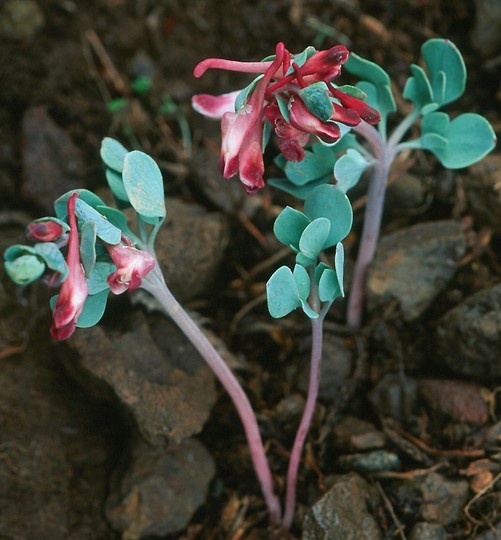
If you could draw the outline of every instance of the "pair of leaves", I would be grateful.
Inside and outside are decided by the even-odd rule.
[[[427,71],[415,64],[411,65],[412,76],[408,79],[404,88],[403,96],[413,102],[415,106],[424,116],[457,99],[463,94],[465,87],[467,74],[465,65],[461,53],[451,41],[444,39],[431,39],[423,44],[420,51]]]
[[[106,173],[108,183],[116,198],[124,203],[130,204],[134,209],[146,222],[156,224],[159,220],[163,220],[166,214],[163,183],[161,172],[155,161],[148,155],[140,151],[133,151],[129,152],[116,140],[109,138],[104,138],[101,147],[101,157],[107,168]]]
[[[4,253],[5,269],[10,279],[15,283],[19,285],[26,285],[35,281],[41,277],[48,269],[58,274],[58,281],[62,283],[70,271],[57,245],[51,242],[45,242],[43,243],[38,243],[33,246],[15,245],[10,246]]]
[[[317,318],[320,314],[312,308],[308,302],[311,291],[311,280],[307,270],[303,266],[296,264],[293,271],[284,266],[275,271],[266,284],[268,309],[272,317],[279,318],[285,316],[295,309],[301,307],[304,313],[310,318]],[[314,279],[316,286],[314,294],[318,294],[318,299],[322,302],[332,303],[338,296],[344,296],[343,285],[343,275],[344,253],[342,244],[338,242],[335,259],[335,270],[324,263],[320,263],[316,268],[314,274]]]
[[[274,233],[278,240],[292,249],[297,255],[297,262],[305,266],[315,264],[320,252],[341,242],[347,235],[351,229],[353,218],[353,212],[349,201],[345,194],[335,186],[326,184],[315,188],[305,200],[304,213],[287,206],[277,218],[274,225]]]

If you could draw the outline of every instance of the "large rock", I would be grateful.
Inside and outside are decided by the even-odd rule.
[[[445,314],[439,321],[437,328],[437,342],[440,355],[452,370],[463,375],[478,378],[492,378],[501,377],[501,283],[490,288],[479,291]]]
[[[167,219],[158,234],[155,244],[156,254],[164,273],[167,284],[178,300],[182,302],[195,298],[205,292],[212,284],[220,267],[229,239],[229,229],[227,220],[223,214],[215,212],[208,212],[202,207],[194,204],[190,204],[174,199],[166,199]]]
[[[205,500],[208,486],[214,474],[215,467],[212,459],[201,443],[194,439],[189,438],[177,445],[169,445],[167,450],[137,441],[132,453],[132,459],[128,469],[119,479],[106,504],[106,515],[115,529],[121,531],[123,540],[134,540],[154,536],[162,536],[175,533],[186,527],[193,514]]]
[[[422,315],[426,309],[430,307],[437,295],[444,289],[455,273],[457,260],[464,255],[466,248],[466,236],[459,223],[452,221],[438,221],[418,224],[385,236],[381,240],[376,253],[375,259],[368,272],[367,287],[367,298],[369,311],[374,312],[394,302],[398,302],[402,317],[407,321],[413,321]]]
[[[75,333],[69,343],[80,355],[80,365],[86,372],[99,380],[106,390],[110,390],[134,418],[141,433],[150,443],[161,445],[170,440],[179,442],[183,439],[201,430],[209,415],[216,398],[213,375],[194,348],[173,324],[164,320],[160,323],[164,334],[169,334],[170,351],[163,351],[158,348],[143,317],[135,317],[131,330],[125,332],[105,330],[102,325]],[[91,391],[95,392],[98,386],[94,385]]]

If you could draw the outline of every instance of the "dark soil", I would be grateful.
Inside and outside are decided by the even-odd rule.
[[[210,56],[255,60],[271,54],[278,40],[297,53],[311,44],[323,49],[341,41],[361,55],[382,64],[400,90],[423,42],[430,37],[449,37],[463,53],[469,74],[466,94],[449,108],[451,113],[468,111],[481,113],[499,130],[501,98],[499,58],[492,52],[483,56],[471,40],[476,24],[474,1],[374,1],[236,0],[231,2],[146,0],[89,0],[85,2],[38,0],[17,30],[13,26],[0,37],[0,249],[23,240],[24,224],[51,211],[49,202],[73,187],[103,190],[106,186],[99,159],[99,145],[103,136],[114,136],[130,148],[140,148],[156,158],[164,174],[166,194],[226,213],[231,229],[226,258],[213,288],[189,302],[189,308],[199,312],[231,351],[243,356],[245,385],[257,411],[278,487],[282,488],[296,416],[286,408],[305,389],[300,383],[308,353],[308,326],[299,315],[273,322],[263,301],[245,311],[263,291],[266,280],[279,263],[273,259],[277,246],[270,233],[278,209],[291,200],[268,188],[249,206],[239,188],[223,196],[208,187],[208,180],[217,180],[218,126],[191,111],[190,98],[196,92],[220,93],[238,88],[246,79],[223,72],[208,73],[200,81],[191,76],[195,63]],[[501,262],[499,233],[469,208],[463,184],[466,172],[446,173],[429,154],[411,155],[402,166],[426,186],[426,204],[410,210],[387,211],[383,233],[427,221],[452,219],[466,223],[473,239],[460,269],[432,307],[414,323],[404,323],[391,306],[367,317],[362,333],[353,336],[343,326],[343,303],[334,307],[326,327],[356,356],[355,366],[320,400],[301,471],[298,515],[289,538],[301,538],[302,515],[329,486],[329,478],[348,469],[336,461],[340,450],[331,433],[342,420],[354,416],[367,420],[387,435],[386,447],[401,457],[399,474],[367,478],[378,485],[385,497],[374,505],[374,513],[385,538],[406,538],[417,520],[409,499],[404,504],[393,480],[400,474],[411,477],[422,469],[438,470],[447,478],[472,478],[464,472],[472,462],[491,456],[491,474],[471,510],[446,525],[448,538],[469,538],[493,528],[500,520],[499,445],[488,451],[485,432],[496,423],[496,378],[474,380],[490,399],[490,416],[456,417],[441,403],[431,406],[426,391],[439,395],[443,387],[426,386],[415,409],[408,417],[398,404],[383,413],[368,398],[372,390],[387,374],[406,374],[413,379],[470,381],[439,360],[429,338],[439,318],[460,299],[499,282]],[[119,539],[107,521],[104,510],[112,476],[130,442],[132,428],[117,406],[92,397],[61,367],[75,352],[49,339],[49,293],[40,285],[19,292],[5,279],[0,280],[0,539]],[[265,510],[248,457],[239,420],[228,398],[221,392],[200,439],[215,459],[217,470],[206,501],[185,530],[165,539],[270,539]],[[117,329],[128,302],[121,298],[102,324]],[[348,242],[353,254],[360,230],[363,201],[353,201],[357,212],[354,231]],[[142,90],[136,86],[141,75],[151,78],[151,88]],[[17,2],[3,0],[1,10]]]

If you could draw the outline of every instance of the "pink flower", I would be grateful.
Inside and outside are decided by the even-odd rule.
[[[51,336],[57,340],[66,340],[73,334],[79,317],[83,309],[85,301],[88,295],[88,288],[83,268],[80,261],[79,239],[75,209],[75,205],[78,194],[74,193],[68,200],[67,206],[70,229],[68,246],[67,263],[69,270],[69,275],[63,283],[53,311],[53,323],[50,330]]]
[[[62,224],[50,219],[46,219],[34,221],[27,226],[26,231],[27,237],[31,240],[39,242],[57,242],[60,247],[66,245],[68,239],[65,234],[66,232]]]
[[[120,244],[113,245],[107,244],[106,246],[111,257],[116,266],[116,271],[108,276],[107,282],[112,292],[117,295],[129,290],[134,290],[140,287],[143,279],[155,266],[155,258],[147,252],[137,249],[127,236],[123,236]]]
[[[263,174],[264,170],[262,138],[264,122],[270,122],[277,137],[280,150],[288,161],[301,161],[304,157],[303,147],[307,144],[310,136],[314,135],[327,143],[334,143],[342,136],[337,122],[355,127],[362,120],[374,124],[380,120],[379,113],[359,99],[346,94],[332,85],[331,80],[340,74],[342,65],[347,61],[349,53],[345,46],[339,45],[327,50],[314,52],[301,66],[296,63],[296,57],[290,54],[282,43],[277,43],[274,60],[259,62],[242,62],[213,58],[206,59],[195,66],[194,75],[199,78],[209,68],[260,74],[243,102],[236,108],[237,91],[213,97],[203,93],[192,98],[194,109],[211,118],[221,118],[222,143],[220,161],[220,167],[225,178],[229,178],[238,173],[246,191],[253,193],[264,186]],[[329,99],[332,104],[332,114],[330,118],[319,118],[299,96],[301,90],[320,82],[326,83],[323,104]]]

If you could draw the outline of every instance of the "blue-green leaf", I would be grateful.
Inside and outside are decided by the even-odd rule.
[[[296,251],[299,250],[299,242],[302,234],[306,227],[310,224],[310,220],[301,212],[292,208],[287,205],[282,211],[276,219],[274,225],[273,230],[276,237],[280,242],[288,246],[294,247]]]
[[[110,288],[107,282],[107,279],[110,274],[115,271],[116,267],[114,263],[102,261],[97,261],[94,267],[93,271],[91,275],[87,280],[88,290],[88,295],[94,295]]]
[[[298,287],[291,270],[288,267],[284,266],[276,270],[269,279],[266,285],[268,309],[272,317],[277,318],[283,317],[301,305]]]
[[[81,198],[76,199],[75,209],[78,216],[83,222],[88,221],[93,221],[96,226],[96,234],[102,240],[110,244],[118,244],[121,239],[121,230],[116,227],[106,219],[103,215],[88,204]]]
[[[299,162],[287,162],[284,170],[288,180],[296,185],[301,186],[329,175],[333,175],[333,168],[336,158],[335,154],[331,149],[326,149],[328,152],[323,153],[306,150],[304,159]]]
[[[457,48],[450,40],[437,38],[426,41],[421,48],[421,53],[426,65],[434,97],[441,105],[447,104],[458,98],[463,94],[465,87],[467,74],[465,64],[461,54]]]
[[[101,158],[106,165],[108,167],[119,173],[121,173],[123,169],[123,160],[128,151],[121,143],[109,137],[105,137],[102,141],[100,151]]]
[[[82,312],[79,317],[76,326],[79,328],[87,328],[93,326],[99,322],[103,315],[106,307],[109,289],[105,289],[98,293],[93,295],[89,295],[86,300]]]
[[[444,120],[443,113],[434,112],[424,117],[421,125],[422,137],[418,140],[424,148],[434,153],[443,165],[448,168],[454,169],[466,167],[480,160],[494,148],[496,143],[496,138],[493,128],[486,119],[476,113],[463,113],[450,122]]]
[[[249,96],[251,94],[259,80],[263,78],[264,75],[259,75],[252,81],[246,87],[240,91],[235,100],[235,113],[246,104]]]
[[[337,182],[336,186],[345,193],[357,184],[362,174],[372,163],[368,161],[356,149],[350,148],[336,162],[334,168],[334,175]]]
[[[322,302],[332,302],[338,297],[342,295],[339,288],[338,279],[334,270],[329,268],[325,269],[321,275],[319,282],[319,297]]]
[[[123,182],[122,175],[116,171],[110,168],[106,168],[105,173],[106,178],[109,186],[114,196],[119,200],[123,202],[129,203],[128,195],[127,194]]]
[[[47,267],[38,255],[26,254],[12,260],[6,260],[4,263],[6,273],[13,282],[19,285],[26,285],[35,281],[41,277]]]
[[[78,193],[78,199],[83,201],[93,208],[100,205],[105,205],[104,201],[99,197],[92,192],[88,190],[84,189],[75,189],[66,193],[57,199],[54,204],[55,211],[57,218],[62,219],[67,218],[67,204],[68,200],[74,193]]]
[[[47,267],[61,275],[60,280],[61,282],[65,280],[69,273],[69,269],[65,260],[59,248],[56,244],[50,242],[36,243],[33,250],[43,259]]]
[[[296,264],[293,271],[293,276],[296,282],[298,288],[299,298],[302,300],[307,300],[310,293],[310,278],[306,269],[302,266]]]
[[[412,76],[408,78],[403,91],[403,97],[413,102],[417,109],[421,110],[426,106],[435,103],[432,87],[424,70],[419,66],[412,64],[410,67],[412,74]],[[438,107],[437,103],[434,107]]]
[[[343,243],[339,242],[336,247],[335,262],[335,270],[338,282],[338,284],[341,296],[345,297],[344,296],[344,248]]]
[[[331,178],[331,173],[329,175],[301,186],[296,185],[284,178],[272,178],[268,179],[267,184],[283,191],[301,200],[305,199],[313,189],[321,185],[327,184]]]
[[[126,192],[133,208],[140,214],[146,218],[164,218],[166,214],[164,197],[163,180],[160,170],[155,162],[151,157],[144,153],[139,151],[132,151],[125,156],[122,176]]]
[[[304,212],[307,217],[312,220],[322,217],[327,218],[330,222],[331,226],[329,235],[324,245],[324,249],[335,245],[346,237],[351,229],[353,218],[353,213],[351,205],[345,193],[333,185],[324,185],[316,188],[309,194],[305,201]]]
[[[299,245],[300,252],[309,259],[315,261],[320,253],[323,249],[329,235],[331,226],[331,222],[327,218],[321,217],[313,220],[304,230],[300,238]]]
[[[96,243],[97,229],[95,221],[85,221],[81,228],[80,249],[81,261],[87,277],[91,276],[96,262]]]
[[[127,218],[125,214],[119,210],[111,207],[105,206],[99,206],[95,209],[109,220],[108,221],[118,228],[136,244],[139,240],[129,227],[127,222]]]

